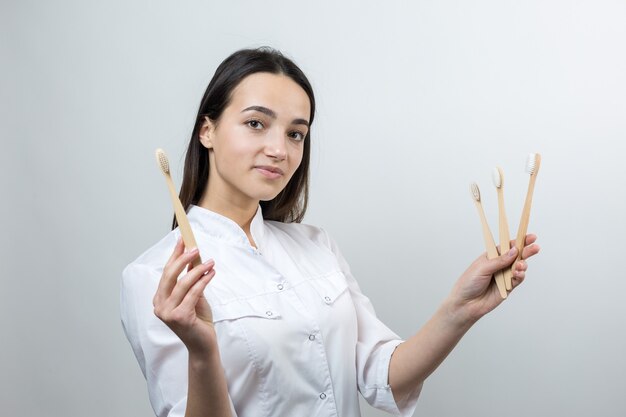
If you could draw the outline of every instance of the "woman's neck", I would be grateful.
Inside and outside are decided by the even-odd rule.
[[[205,208],[228,218],[232,220],[241,227],[241,228],[246,234],[251,245],[256,248],[256,244],[253,239],[250,230],[251,223],[257,211],[259,202],[249,201],[245,203],[239,202],[241,203],[234,202],[229,199],[222,198],[217,195],[210,195],[207,192],[199,201],[198,206]]]

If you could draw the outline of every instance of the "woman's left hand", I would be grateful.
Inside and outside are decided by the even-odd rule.
[[[485,253],[477,258],[462,275],[455,285],[450,295],[451,306],[455,317],[468,322],[474,322],[495,308],[504,301],[501,297],[492,275],[503,268],[510,268],[517,256],[517,250],[514,246],[516,241],[512,241],[510,245],[513,249],[500,257],[488,260]],[[533,233],[526,236],[525,245],[522,251],[522,259],[513,266],[512,285],[513,289],[523,282],[527,268],[526,260],[540,252],[540,247],[534,243],[537,238]]]

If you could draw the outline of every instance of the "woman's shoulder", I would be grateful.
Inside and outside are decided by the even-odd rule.
[[[166,261],[170,256],[180,235],[178,229],[174,229],[168,233],[156,243],[142,253],[133,261],[126,266],[123,271],[123,280],[128,281],[139,275],[151,275],[160,276]]]

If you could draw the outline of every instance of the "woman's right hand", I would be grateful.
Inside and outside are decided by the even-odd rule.
[[[190,269],[182,278],[177,279],[186,266],[191,264],[194,258],[198,257],[198,249],[196,248],[188,252],[184,252],[184,243],[180,237],[172,254],[165,266],[153,302],[155,315],[165,323],[182,341],[186,345],[189,352],[203,355],[211,353],[217,349],[217,340],[210,307],[203,294],[204,290],[215,274],[214,261],[210,260]]]

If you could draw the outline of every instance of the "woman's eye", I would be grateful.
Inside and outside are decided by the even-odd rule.
[[[289,136],[293,139],[297,141],[301,141],[304,140],[305,136],[302,132],[296,131],[292,131],[294,132],[290,132]]]
[[[254,129],[259,129],[263,128],[263,125],[261,121],[253,119],[246,122],[246,124],[250,127]]]

